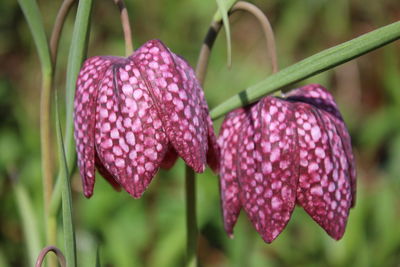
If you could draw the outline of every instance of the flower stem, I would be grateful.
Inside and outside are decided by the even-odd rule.
[[[75,0],[64,0],[59,10],[55,21],[50,40],[50,48],[52,61],[54,66],[55,66],[57,55],[58,46],[60,38],[61,33],[65,22],[65,20]]]
[[[131,29],[128,13],[124,2],[123,0],[113,0],[116,5],[118,6],[120,13],[121,19],[121,23],[123,28],[125,44],[125,52],[126,56],[128,56],[132,54],[133,50],[132,38]]]
[[[187,240],[187,244],[186,267],[193,267],[197,266],[197,259],[196,255],[197,245],[197,238],[198,234],[196,212],[196,187],[195,174],[193,170],[188,166],[186,166],[185,176],[186,210],[186,218]]]
[[[344,63],[399,39],[400,37],[400,22],[395,22],[385,26],[346,42],[322,51],[281,70],[275,74],[268,77],[262,81],[233,96],[211,110],[211,115],[212,119],[216,119],[236,108],[248,105],[256,101],[264,96],[272,93],[283,87],[305,79]]]
[[[273,73],[277,72],[279,68],[278,65],[276,51],[274,34],[268,19],[262,11],[256,6],[250,3],[242,1],[239,1],[231,8],[228,14],[230,18],[230,16],[237,11],[244,11],[248,12],[256,18],[262,28],[267,44],[267,49],[268,55],[270,59]],[[210,53],[213,45],[220,30],[222,26],[222,20],[213,20],[206,35],[205,39],[202,45],[197,65],[196,70],[197,77],[202,85],[206,75],[206,74]]]
[[[186,196],[186,211],[187,241],[187,257],[186,266],[197,266],[197,259],[196,255],[198,230],[196,220],[196,194],[195,173],[190,167],[186,166],[186,176],[185,180]],[[274,72],[277,71],[278,67],[276,57],[274,38],[272,30],[267,18],[265,16],[257,7],[249,3],[240,1],[232,7],[229,13],[229,17],[234,12],[240,10],[246,11],[254,15],[260,23],[266,36],[269,54],[271,58],[272,68]],[[203,86],[206,74],[211,49],[222,26],[222,19],[213,20],[210,26],[200,51],[196,68],[196,76],[201,86]]]
[[[56,244],[57,240],[56,236],[57,232],[56,218],[50,214],[50,210],[49,209],[52,196],[53,186],[52,162],[51,151],[51,136],[50,113],[51,104],[50,106],[51,91],[53,79],[52,72],[48,73],[43,73],[43,77],[40,106],[40,132],[42,156],[43,184],[44,194],[44,207],[45,215],[46,237],[46,244]],[[49,266],[55,266],[55,259],[51,256],[48,261]]]

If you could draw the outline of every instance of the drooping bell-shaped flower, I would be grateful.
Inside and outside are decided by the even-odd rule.
[[[343,236],[350,208],[354,205],[356,186],[356,172],[349,134],[331,94],[319,85],[308,85],[290,92],[285,99],[268,96],[250,107],[237,109],[228,114],[223,123],[218,141],[221,148],[220,189],[225,231],[231,236],[241,208],[245,211],[256,229],[265,241],[271,243],[287,225],[296,203],[302,206],[311,217],[332,237],[337,240]]]
[[[121,186],[136,199],[141,196],[160,167],[169,168],[175,163],[178,155],[197,172],[203,172],[207,162],[216,172],[218,168],[219,152],[203,92],[196,78],[193,70],[185,60],[173,53],[160,40],[150,40],[127,58],[107,56],[98,56],[87,59],[79,74],[74,105],[74,118],[76,147],[78,155],[78,164],[83,183],[85,197],[92,196],[95,179],[95,168],[117,189]]]

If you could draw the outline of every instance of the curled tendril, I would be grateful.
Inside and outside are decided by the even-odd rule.
[[[60,249],[54,246],[48,246],[44,248],[43,248],[39,254],[39,255],[36,262],[35,267],[41,267],[43,263],[45,256],[46,258],[47,253],[51,251],[52,252],[55,254],[56,254],[58,261],[61,267],[66,267],[66,261],[64,256]]]

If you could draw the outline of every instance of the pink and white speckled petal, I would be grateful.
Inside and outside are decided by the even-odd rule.
[[[267,243],[271,243],[282,231],[288,223],[296,203],[296,191],[298,175],[298,170],[296,162],[298,163],[296,135],[293,111],[290,103],[273,97],[266,97],[252,107],[249,113],[248,126],[243,126],[244,134],[241,139],[243,143],[239,148],[240,162],[240,169],[239,180],[241,187],[241,197],[244,209],[258,232]]]
[[[351,203],[351,197],[350,182],[348,178],[348,162],[341,141],[334,124],[326,114],[314,107],[308,104],[299,102],[295,104],[296,106],[295,116],[297,127],[300,160],[299,181],[297,192],[297,198],[298,202],[306,211],[329,235],[338,240],[343,236]]]
[[[118,96],[119,98],[121,126],[125,129],[124,141],[125,145],[120,143],[123,153],[128,164],[127,170],[129,175],[131,166],[133,175],[126,181],[125,186],[130,194],[137,198],[141,196],[157,172],[164,158],[168,148],[168,141],[156,108],[148,89],[147,84],[138,73],[138,66],[132,62],[119,68],[117,75],[121,83]],[[136,188],[134,191],[133,186]]]
[[[82,179],[84,195],[89,198],[93,193],[93,189],[95,181],[95,159],[94,136],[96,106],[96,102],[98,94],[98,88],[105,72],[116,58],[112,57],[97,57],[88,58],[84,63],[81,69],[77,80],[75,97],[74,102],[74,132],[76,144],[76,148],[78,157],[77,161]]]
[[[185,162],[197,172],[203,172],[205,168],[207,147],[207,133],[200,101],[195,92],[198,82],[192,79],[190,74],[193,70],[184,66],[179,58],[175,56],[164,44],[157,40],[151,40],[138,49],[131,58],[139,68],[140,73],[146,81],[148,89],[157,109],[167,136],[169,140],[177,152],[185,161]]]
[[[193,88],[193,95],[198,99],[200,99],[200,103],[202,108],[204,120],[206,122],[207,130],[208,143],[207,158],[207,163],[214,172],[219,173],[220,151],[215,134],[211,118],[209,114],[209,110],[207,102],[203,91],[199,83],[196,82]],[[186,60],[176,55],[173,55],[175,61],[181,68],[185,70],[187,69],[191,69],[190,65],[186,61]],[[189,76],[189,80],[197,81],[194,71],[186,71],[186,75]],[[198,125],[197,121],[194,121],[196,127]]]
[[[336,126],[337,131],[340,136],[345,152],[349,166],[349,178],[351,182],[352,198],[352,208],[355,204],[356,196],[356,167],[355,162],[354,155],[352,151],[351,138],[348,131],[344,121],[342,117],[335,101],[331,93],[325,88],[318,84],[311,84],[292,91],[288,94],[289,98],[295,100],[307,103],[316,107],[320,110],[326,111],[334,122]]]
[[[152,100],[146,87],[146,83],[142,80],[137,68],[132,62],[126,60],[122,64],[114,66],[112,73],[108,73],[110,79],[106,81],[100,91],[96,121],[97,147],[99,152],[100,158],[107,169],[111,173],[118,177],[118,181],[130,195],[136,198],[140,197],[148,186],[158,169],[167,149],[167,140]]]
[[[218,143],[221,149],[221,154],[223,155],[220,159],[220,178],[219,182],[220,186],[221,204],[223,214],[224,228],[228,235],[232,238],[233,236],[233,229],[240,213],[241,205],[239,194],[240,190],[238,180],[237,182],[238,172],[238,159],[239,137],[246,114],[244,109],[236,109],[227,115],[222,125],[218,139]]]

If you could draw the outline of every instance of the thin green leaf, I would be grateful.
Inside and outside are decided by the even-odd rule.
[[[231,57],[232,59],[231,53],[232,55],[231,48],[231,40],[230,27],[228,15],[229,5],[232,1],[216,0],[218,8],[219,13],[222,18],[223,23],[226,35],[227,47],[227,64],[229,68],[231,65]],[[235,2],[234,0],[233,3]]]
[[[34,210],[32,206],[32,201],[29,197],[24,186],[20,183],[16,183],[14,187],[15,198],[20,215],[24,234],[26,241],[29,257],[29,262],[33,267],[40,252],[41,248],[41,244],[37,225],[37,221]]]
[[[39,56],[41,64],[43,75],[47,76],[51,76],[52,70],[52,64],[50,52],[47,39],[44,28],[41,15],[37,4],[35,0],[17,0],[23,12],[29,26],[31,32],[33,36],[34,40]]]
[[[75,159],[75,154],[73,138],[73,103],[75,92],[75,88],[77,77],[83,61],[86,56],[87,46],[89,34],[90,19],[92,4],[92,0],[86,0],[84,1],[79,1],[73,34],[71,42],[71,46],[68,59],[66,79],[66,128],[65,139],[67,163],[70,167]]]
[[[230,111],[241,106],[245,106],[256,101],[266,95],[273,93],[283,87],[305,79],[351,60],[364,54],[383,46],[400,38],[400,22],[395,22],[351,40],[328,49],[318,53],[286,68],[241,92],[226,100],[211,111],[211,118],[217,119]]]
[[[79,1],[79,3],[75,23],[67,65],[66,84],[66,116],[65,145],[66,152],[65,150],[67,165],[72,169],[75,159],[75,153],[73,135],[73,101],[75,93],[75,86],[78,74],[83,61],[86,56],[87,46],[89,35],[90,17],[92,4],[92,0]],[[57,178],[57,182],[55,186],[51,202],[50,209],[52,213],[57,213],[61,199],[61,188],[62,184]],[[59,173],[58,178],[60,178],[61,173]]]
[[[59,117],[58,104],[57,93],[56,95],[56,122],[57,142],[59,153],[59,164],[61,171],[60,180],[62,184],[61,186],[62,196],[62,209],[63,227],[65,246],[65,254],[68,267],[75,267],[77,264],[75,235],[73,222],[72,217],[72,206],[71,189],[68,172],[68,168],[63,141],[62,135],[61,124]]]

